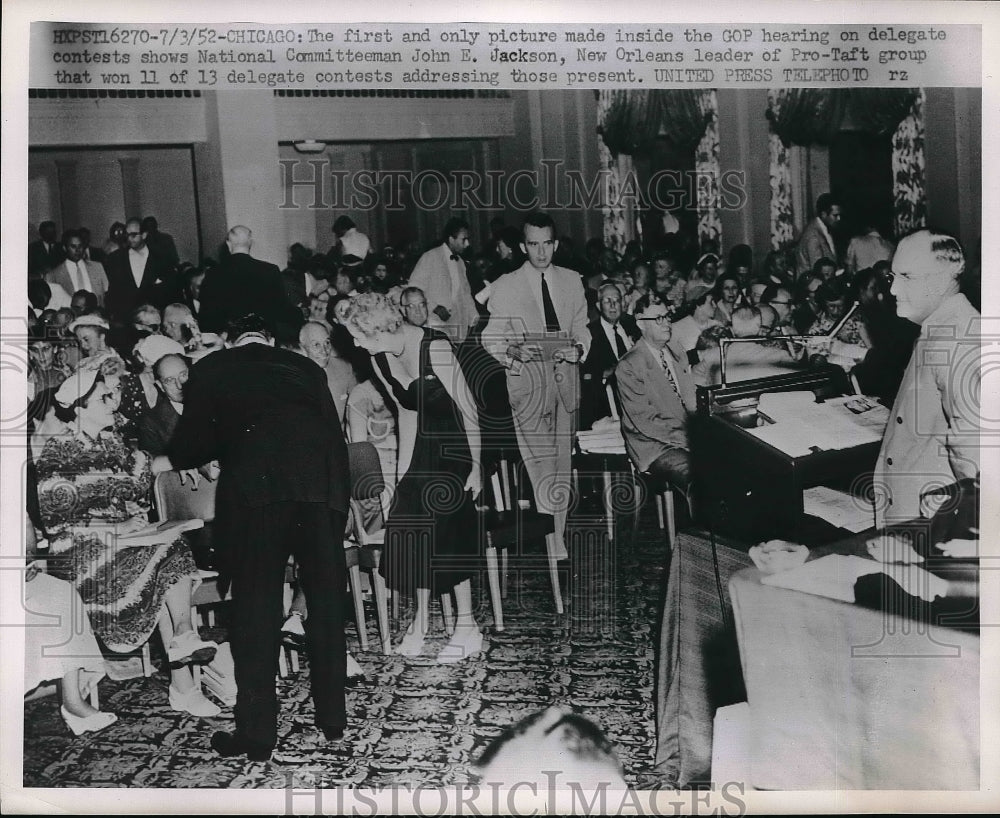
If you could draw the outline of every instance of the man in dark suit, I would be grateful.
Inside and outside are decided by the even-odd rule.
[[[146,216],[141,223],[141,228],[145,236],[146,242],[155,254],[166,261],[170,267],[175,268],[179,262],[179,256],[174,239],[170,234],[159,231],[157,219],[153,216]]]
[[[65,257],[63,249],[57,238],[57,228],[54,221],[44,221],[39,226],[39,239],[29,244],[28,249],[28,270],[30,275],[42,275],[61,264]]]
[[[216,268],[208,272],[201,288],[199,323],[202,330],[221,333],[232,320],[253,312],[263,319],[271,335],[281,340],[296,341],[303,319],[300,311],[288,301],[280,270],[276,265],[255,259],[249,255],[253,242],[251,230],[244,226],[235,226],[228,233],[226,243],[229,253]]]
[[[127,323],[128,316],[136,307],[148,303],[160,308],[176,299],[174,289],[173,270],[167,262],[152,251],[146,243],[139,218],[130,218],[126,224],[126,234],[127,246],[109,254],[105,266],[108,282],[105,305],[112,321],[121,324]]]
[[[346,724],[345,684],[346,658],[341,595],[346,583],[343,538],[350,491],[345,440],[323,370],[302,354],[275,347],[262,318],[250,314],[228,328],[234,346],[205,357],[192,367],[186,388],[184,410],[171,443],[170,460],[175,468],[192,468],[217,458],[220,468],[214,524],[222,570],[232,578],[233,607],[230,634],[238,692],[235,709],[236,733],[217,732],[211,745],[222,756],[245,755],[252,760],[267,760],[276,744],[278,706],[275,689],[280,635],[284,570],[291,553],[299,566],[309,612],[306,633],[316,723],[329,741],[341,738]]]
[[[678,345],[671,343],[672,328],[669,308],[657,294],[652,292],[639,299],[634,311],[643,336],[617,365],[616,376],[622,407],[622,431],[629,455],[638,470],[665,480],[687,492],[691,481],[690,453],[688,439],[688,418],[696,410],[695,388],[686,354]]]
[[[153,371],[158,391],[157,401],[154,407],[147,412],[139,419],[138,426],[139,448],[154,457],[168,453],[170,442],[183,411],[184,397],[183,390],[189,376],[189,368],[184,356],[172,353],[163,356],[154,364]]]
[[[597,291],[599,318],[589,323],[588,327],[592,340],[588,356],[581,368],[581,428],[590,428],[594,421],[613,414],[608,398],[607,387],[615,389],[614,372],[619,360],[629,351],[641,335],[634,319],[623,312],[621,291],[616,283],[609,282],[600,286]]]

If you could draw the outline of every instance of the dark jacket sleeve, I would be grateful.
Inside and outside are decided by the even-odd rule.
[[[168,453],[169,439],[165,436],[163,428],[153,412],[148,412],[138,420],[138,442],[139,448],[154,457]]]
[[[197,365],[191,369],[189,380],[185,388],[185,400],[184,409],[167,450],[174,469],[194,468],[219,458],[220,445],[218,424],[213,397],[214,386],[213,369],[209,371]]]

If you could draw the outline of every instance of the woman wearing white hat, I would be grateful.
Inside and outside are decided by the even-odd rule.
[[[153,372],[154,365],[166,354],[185,355],[185,350],[181,344],[164,335],[151,334],[138,341],[133,348],[134,372],[125,376],[122,380],[122,395],[119,413],[129,421],[136,422],[157,404],[158,393]]]
[[[41,520],[49,535],[51,563],[80,593],[94,630],[106,647],[115,652],[131,652],[143,646],[154,630],[159,629],[171,667],[170,706],[200,716],[214,716],[220,712],[194,684],[189,663],[211,661],[217,645],[201,640],[191,624],[191,595],[198,572],[188,547],[177,534],[166,535],[163,542],[150,542],[148,536],[131,545],[126,535],[147,526],[147,500],[151,483],[150,466],[146,455],[129,447],[114,427],[120,396],[116,383],[107,382],[102,371],[80,369],[64,382],[55,393],[57,417],[67,424],[64,433],[48,439],[36,462]]]
[[[82,356],[75,367],[79,370],[97,371],[108,359],[122,360],[117,352],[109,347],[107,343],[107,336],[109,329],[109,325],[106,319],[97,314],[85,314],[75,319],[68,325],[68,329],[76,338]]]

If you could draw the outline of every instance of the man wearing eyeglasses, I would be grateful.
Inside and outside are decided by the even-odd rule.
[[[427,300],[423,292],[419,287],[409,286],[402,290],[400,297],[400,309],[406,322],[415,326],[422,327],[426,325],[429,317]]]
[[[157,401],[153,408],[143,415],[139,421],[138,428],[139,448],[154,457],[167,453],[172,436],[183,411],[184,397],[183,387],[187,383],[189,370],[187,361],[180,355],[171,353],[161,357],[153,366],[153,372],[158,391]]]
[[[665,302],[653,292],[637,301],[634,314],[642,337],[619,362],[615,371],[622,411],[622,430],[629,455],[638,470],[664,480],[686,492],[691,483],[691,469],[687,425],[689,416],[696,410],[695,388],[686,354],[672,339],[671,313]]]
[[[926,229],[901,240],[892,261],[892,290],[898,316],[918,325],[921,329],[890,415],[874,474],[877,525],[923,517],[920,501],[921,494],[962,479],[979,476],[980,358],[980,314],[958,290],[966,261],[961,247],[955,238]]]
[[[108,283],[105,304],[113,323],[126,324],[128,316],[139,305],[150,303],[161,308],[167,303],[170,295],[168,291],[173,273],[168,261],[152,252],[146,244],[146,236],[141,227],[141,221],[137,218],[132,218],[127,221],[125,230],[126,246],[110,254],[105,265]]]
[[[594,421],[612,415],[606,388],[610,384],[614,390],[614,371],[619,361],[641,336],[640,332],[633,317],[624,313],[622,291],[616,283],[609,282],[600,286],[597,293],[599,318],[589,323],[588,328],[592,341],[586,362],[581,367],[582,382],[581,395],[581,428],[589,428]]]

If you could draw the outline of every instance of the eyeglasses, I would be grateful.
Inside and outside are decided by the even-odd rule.
[[[638,321],[653,321],[660,325],[669,322],[671,317],[669,313],[650,317],[642,317],[635,319]]]
[[[427,302],[412,302],[403,306],[404,309],[408,309],[416,307],[420,307],[427,308]]]
[[[139,322],[137,325],[138,328],[148,330],[153,333],[160,331],[161,323],[149,323]]]
[[[179,387],[186,383],[189,378],[189,374],[186,370],[177,375],[163,378],[161,382],[165,385],[170,385]]]
[[[126,235],[130,237],[137,237],[142,235],[142,233],[140,232],[126,232]]]

